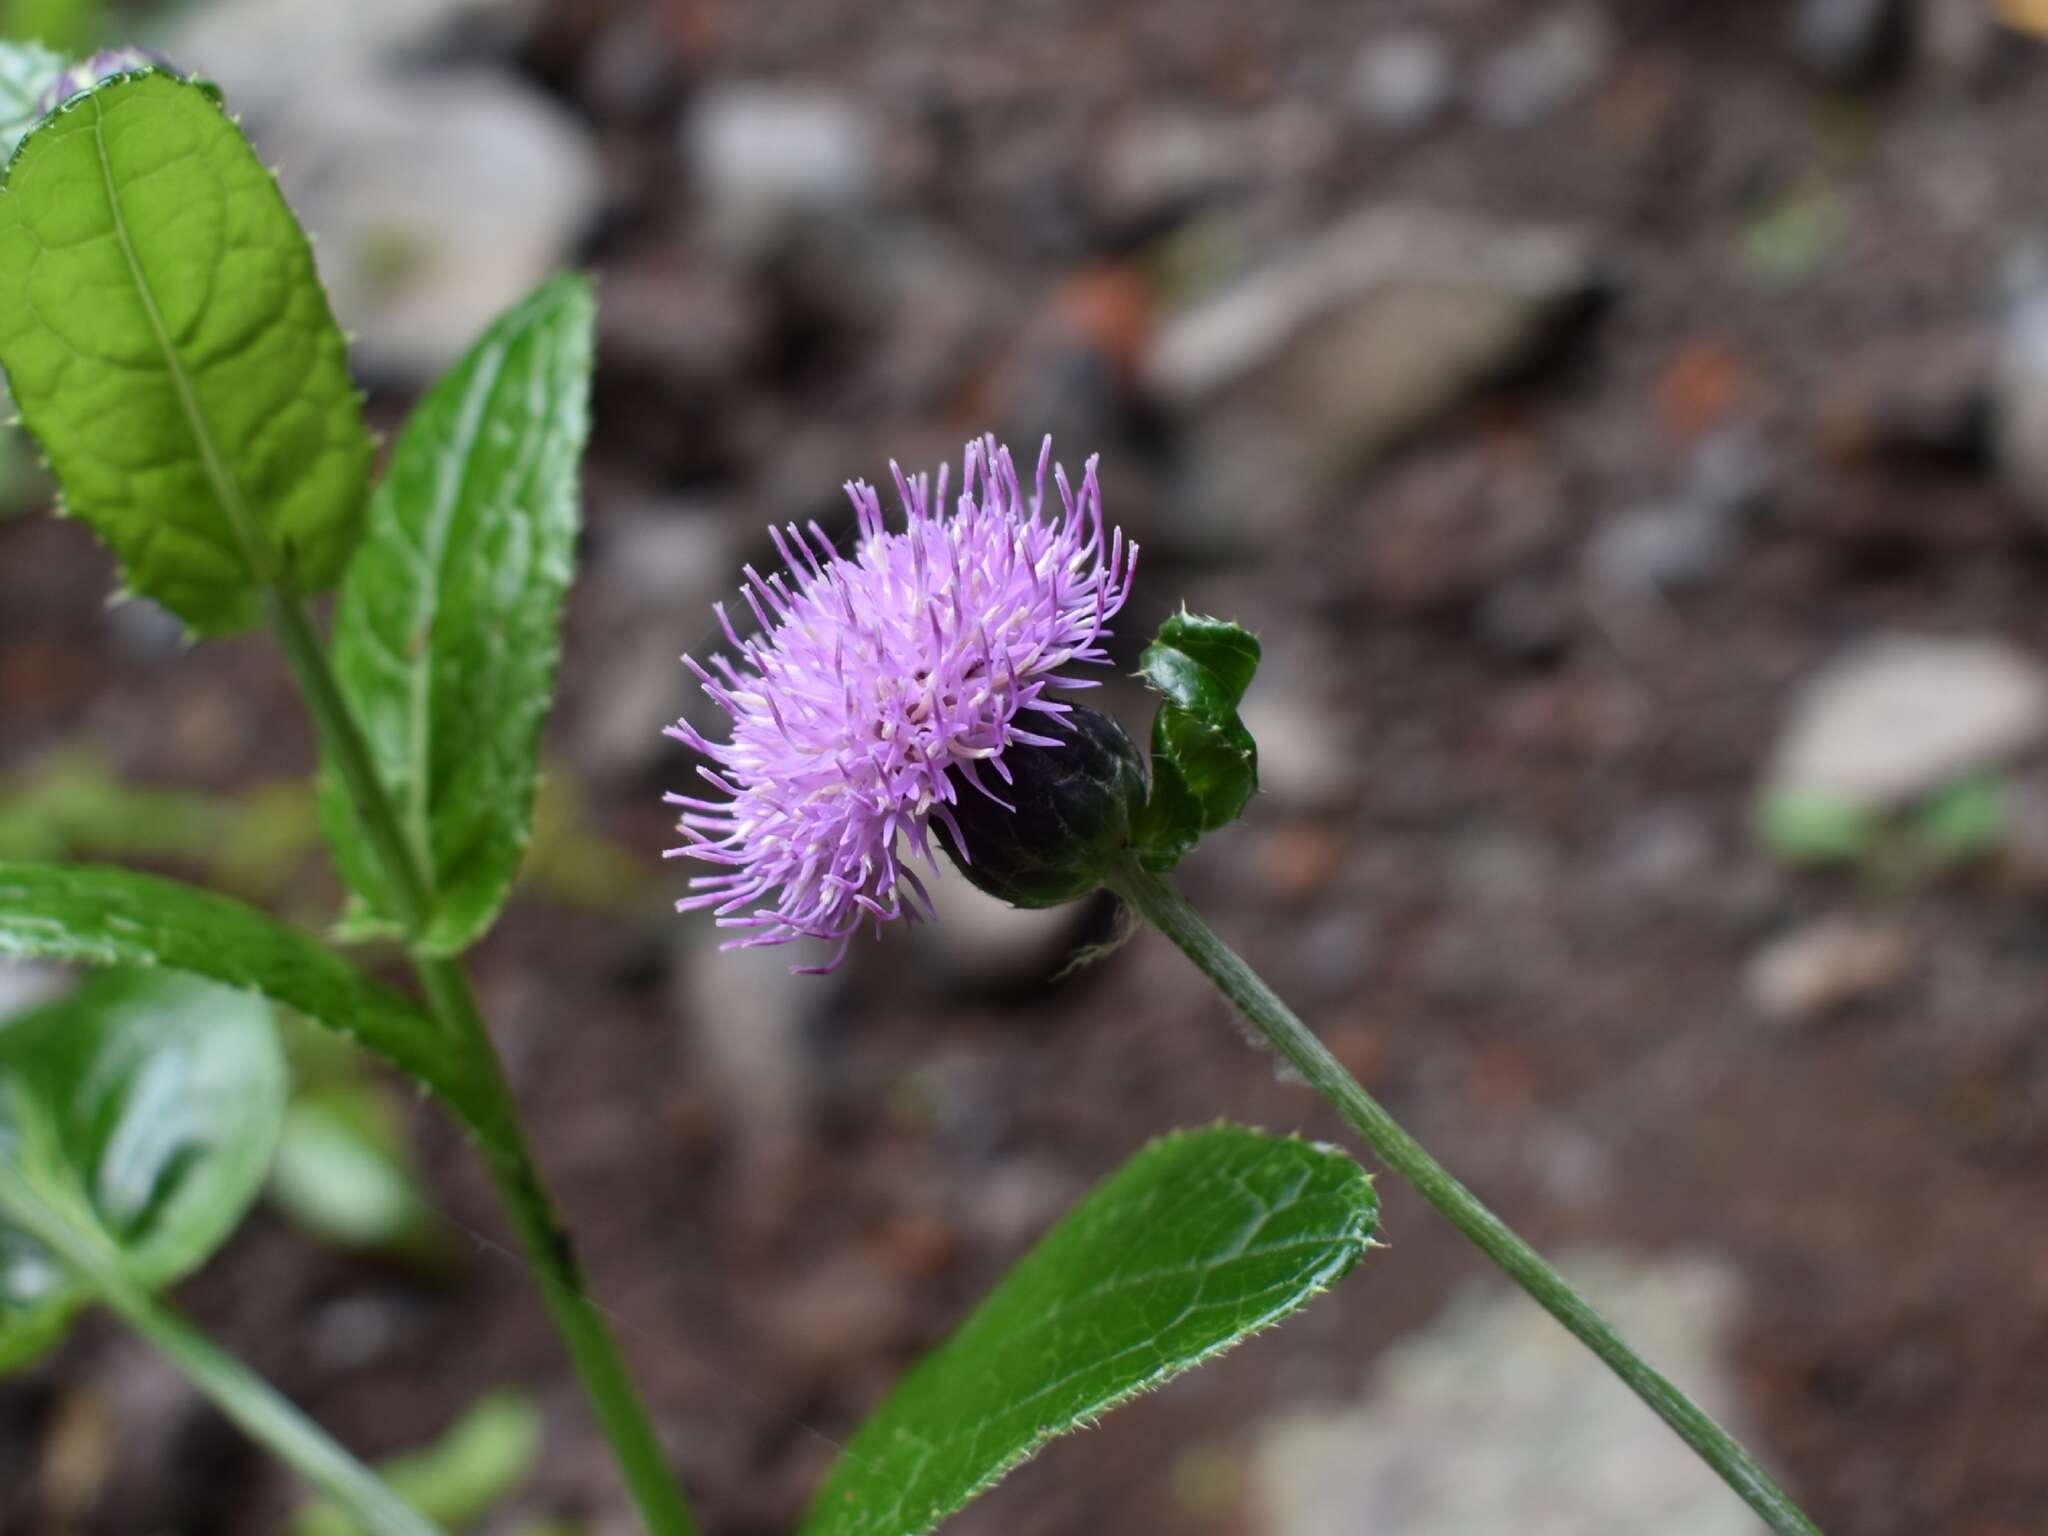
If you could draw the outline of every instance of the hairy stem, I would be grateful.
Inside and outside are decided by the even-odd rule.
[[[581,1269],[526,1137],[516,1104],[460,960],[415,954],[412,961],[435,1019],[470,1056],[472,1076],[490,1093],[494,1122],[484,1135],[483,1151],[511,1220],[539,1280],[540,1290],[651,1536],[695,1536],[695,1523],[603,1314],[586,1294]],[[400,922],[414,935],[425,929],[432,912],[431,885],[402,829],[364,738],[340,690],[301,598],[273,591],[270,606],[273,627],[317,724],[326,755],[340,774],[382,869]]]
[[[1303,1078],[1335,1107],[1366,1142],[1457,1229],[1606,1364],[1780,1536],[1819,1536],[1817,1528],[1741,1445],[1650,1364],[1533,1249],[1446,1170],[1365,1091],[1309,1029],[1170,885],[1132,862],[1111,879],[1109,888],[1173,942]]]

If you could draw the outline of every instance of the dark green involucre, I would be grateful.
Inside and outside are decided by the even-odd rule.
[[[0,200],[0,359],[24,421],[43,447],[71,513],[88,522],[119,556],[128,588],[157,599],[202,635],[243,630],[261,621],[266,588],[315,593],[337,582],[358,540],[372,449],[344,353],[304,236],[267,170],[209,88],[151,69],[106,78],[30,128],[10,162]]]
[[[233,1231],[261,1185],[281,1124],[287,1080],[270,1012],[262,999],[168,972],[110,971],[92,978],[70,997],[0,1024],[0,1371],[21,1365],[58,1340],[73,1313],[92,1299],[92,1285],[74,1261],[85,1252],[147,1292],[161,1289],[202,1264]]]
[[[1059,747],[1016,747],[1004,755],[1012,780],[1006,784],[984,768],[984,783],[1007,804],[1002,804],[953,773],[959,799],[952,809],[965,843],[964,856],[943,820],[932,821],[943,847],[971,884],[1019,907],[1047,907],[1084,896],[1099,888],[1126,853],[1145,802],[1144,764],[1135,747],[1115,720],[1078,705],[1064,719]]]
[[[360,725],[429,889],[432,907],[425,930],[409,935],[425,953],[455,954],[481,935],[498,913],[530,838],[541,728],[551,699],[562,605],[572,574],[579,517],[578,472],[587,429],[595,300],[585,280],[566,276],[554,279],[498,319],[414,409],[371,506],[368,531],[338,603],[330,656],[343,692]],[[344,783],[330,770],[323,782],[322,817],[344,873],[373,920],[392,927],[401,917]]]
[[[1140,862],[1155,873],[1169,871],[1203,834],[1234,822],[1257,789],[1257,747],[1237,710],[1261,660],[1258,639],[1234,623],[1182,612],[1167,619],[1141,657],[1140,673],[1164,697],[1153,724],[1150,798],[1138,828],[1137,849]]]
[[[1046,1442],[1279,1321],[1349,1272],[1370,1245],[1378,1208],[1368,1175],[1337,1150],[1228,1126],[1171,1135],[1146,1147],[1067,1215],[1006,1277],[954,1335],[910,1372],[852,1439],[829,1475],[801,1529],[802,1536],[914,1536],[930,1530]]]

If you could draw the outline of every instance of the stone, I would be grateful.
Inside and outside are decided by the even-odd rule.
[[[445,368],[497,315],[566,263],[599,210],[603,174],[589,131],[537,90],[488,69],[466,68],[401,82],[368,75],[320,87],[283,114],[255,125],[258,150],[282,161],[281,182],[301,221],[315,237],[315,257],[339,323],[354,337],[353,359],[365,372],[421,382]]]
[[[1457,89],[1456,62],[1451,46],[1441,34],[1421,27],[1386,33],[1369,40],[1360,50],[1352,67],[1349,98],[1354,114],[1368,125],[1396,136],[1420,133],[1441,119],[1452,103]]]
[[[1593,4],[1570,4],[1543,14],[1525,33],[1487,58],[1479,69],[1473,88],[1474,106],[1481,118],[1494,126],[1511,129],[1527,128],[1586,97],[1605,78],[1617,50],[1612,25],[1603,9]]]
[[[726,951],[718,946],[732,934],[705,921],[692,925],[692,939],[675,976],[690,1062],[729,1107],[729,1121],[751,1137],[769,1139],[801,1131],[818,1095],[809,1031],[820,1010],[829,1004],[846,974],[844,968],[824,976],[792,974],[791,966],[823,963],[831,954],[824,943],[800,940],[790,944]],[[691,864],[690,873],[708,870],[709,866]]]
[[[1359,211],[1158,327],[1140,365],[1141,384],[1184,428],[1187,515],[1252,542],[1275,525],[1299,526],[1381,454],[1480,388],[1539,355],[1600,290],[1602,275],[1590,238],[1580,229],[1545,225],[1505,226],[1438,209],[1384,206]]]
[[[2039,521],[2048,522],[2048,282],[2038,287],[2030,283],[2011,300],[2004,318],[1992,372],[1991,395],[1992,443],[1994,458],[2003,481]]]
[[[1099,216],[1114,227],[1138,227],[1185,212],[1255,175],[1256,145],[1237,120],[1220,114],[1167,109],[1145,111],[1123,119],[1112,128],[1090,167],[1091,200]]]
[[[917,870],[932,898],[938,921],[912,925],[909,937],[923,963],[954,988],[971,991],[1000,990],[1044,982],[1071,961],[1082,941],[1081,933],[1093,904],[1085,899],[1047,908],[1019,909],[979,890],[941,857],[942,871]]]
[[[387,74],[423,57],[445,58],[458,53],[503,53],[529,36],[542,10],[540,0],[350,0],[344,4],[309,3],[305,0],[211,0],[203,6],[179,7],[146,39],[183,68],[195,69],[225,88],[229,106],[256,121],[293,113],[310,100],[352,90],[360,77]]]
[[[1654,1531],[1660,1536],[1755,1536],[1763,1527],[1621,1383],[1526,1297],[1490,1282],[1462,1293],[1430,1323],[1381,1353],[1362,1401],[1282,1412],[1258,1429],[1252,1481],[1264,1536],[1467,1536],[1470,1532],[1515,1530],[1522,1536],[1612,1536],[1615,1532]],[[1754,1447],[1756,1439],[1742,1421],[1733,1351],[1742,1298],[1738,1275],[1717,1258],[1695,1254],[1653,1258],[1608,1250],[1579,1249],[1560,1254],[1561,1268],[1626,1335],[1714,1416]]]
[[[1359,782],[1358,761],[1347,740],[1343,714],[1323,698],[1299,689],[1277,686],[1251,689],[1240,708],[1240,717],[1258,745],[1260,792],[1287,810],[1319,811],[1346,809],[1355,803]]]
[[[700,94],[684,121],[682,147],[711,239],[736,253],[759,256],[772,250],[794,233],[805,217],[843,213],[870,204],[879,189],[882,167],[882,134],[879,124],[853,99],[818,86],[751,81],[720,84]]]
[[[1588,547],[1586,562],[1589,579],[1607,595],[1636,600],[1656,593],[1672,593],[1702,585],[1725,568],[1738,546],[1729,519],[1709,506],[1687,501],[1633,510],[1601,526]]]
[[[1783,1025],[1812,1023],[1890,990],[1910,974],[1915,956],[1907,934],[1896,926],[1831,916],[1805,925],[1768,943],[1749,961],[1744,974],[1744,991],[1751,1006],[1764,1020]]]
[[[1832,85],[1853,86],[1870,83],[1898,66],[1913,28],[1912,7],[1908,0],[1800,0],[1793,22],[1793,42],[1798,58],[1809,70]]]
[[[1989,768],[2036,745],[2048,731],[2048,677],[2034,660],[1998,638],[1893,635],[1863,642],[1827,665],[1799,689],[1767,774],[1767,791],[1817,794],[1878,811],[1902,806],[1973,771]]]

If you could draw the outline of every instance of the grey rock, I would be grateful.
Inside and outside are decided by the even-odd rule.
[[[1126,118],[1112,128],[1090,170],[1091,197],[1099,214],[1115,225],[1136,225],[1187,209],[1249,179],[1256,171],[1256,146],[1240,121],[1220,114],[1168,109],[1143,112]]]
[[[1863,643],[1827,665],[1800,689],[1768,769],[1768,790],[1816,793],[1879,810],[1903,805],[1963,775],[1997,764],[2037,744],[2048,734],[2048,675],[2029,657],[2000,640],[1981,637],[1890,636]]]
[[[738,254],[761,255],[783,242],[808,216],[838,214],[870,204],[880,188],[883,138],[879,123],[853,99],[814,85],[736,82],[716,86],[699,97],[682,125],[682,152],[692,175],[711,239]]]
[[[588,130],[536,90],[489,70],[467,68],[403,82],[368,75],[312,89],[284,113],[257,127],[258,147],[283,161],[281,181],[301,220],[316,238],[315,255],[339,322],[355,336],[355,360],[369,372],[422,381],[446,366],[496,316],[566,261],[598,212],[603,177]]]
[[[1284,809],[1310,811],[1343,809],[1355,803],[1359,784],[1358,761],[1347,740],[1342,715],[1320,697],[1302,688],[1253,688],[1242,705],[1240,715],[1259,747],[1260,791]]]
[[[909,937],[924,966],[952,986],[968,990],[998,989],[1043,981],[1066,965],[1077,949],[1090,904],[1082,900],[1048,908],[1026,909],[1014,907],[977,889],[943,860],[943,871],[935,876],[929,869],[918,870],[934,903],[937,922],[915,924]]]
[[[1283,1412],[1260,1429],[1253,1465],[1264,1536],[1463,1536],[1472,1532],[1514,1530],[1526,1536],[1612,1536],[1615,1532],[1656,1531],[1661,1536],[1754,1536],[1762,1526],[1619,1382],[1527,1298],[1491,1284],[1462,1294],[1431,1323],[1383,1353],[1361,1402]],[[1561,1267],[1628,1336],[1716,1417],[1754,1445],[1739,1410],[1731,1341],[1741,1305],[1739,1278],[1721,1260],[1697,1255],[1653,1259],[1602,1250],[1561,1254]]]
[[[1864,85],[1898,64],[1913,25],[1911,0],[1801,0],[1793,21],[1793,42],[1800,61],[1820,78],[1837,85]]]
[[[2048,286],[2028,286],[2015,296],[2004,318],[1992,380],[1992,449],[2003,481],[2040,520],[2048,521]]]
[[[1301,249],[1284,255],[1161,326],[1141,365],[1143,384],[1188,429],[1188,515],[1253,540],[1275,520],[1297,524],[1381,453],[1481,386],[1531,358],[1600,287],[1602,274],[1587,234],[1560,226],[1503,226],[1439,209],[1374,206],[1343,219]]]
[[[1724,569],[1738,545],[1728,517],[1711,507],[1691,501],[1634,510],[1604,525],[1595,535],[1587,551],[1588,576],[1604,593],[1629,600],[1660,592],[1676,592],[1703,584]]]
[[[359,79],[384,75],[420,59],[507,49],[529,36],[542,10],[539,0],[288,0],[210,0],[206,5],[176,8],[149,40],[183,68],[195,69],[224,87],[231,107],[260,122],[294,113],[310,98],[352,90]]]
[[[1527,128],[1582,99],[1599,85],[1611,67],[1616,48],[1612,25],[1603,9],[1593,4],[1570,4],[1551,11],[1538,19],[1524,34],[1484,60],[1472,88],[1475,109],[1484,120],[1500,128]]]
[[[1457,89],[1456,60],[1450,44],[1441,34],[1422,27],[1387,33],[1367,41],[1357,55],[1350,77],[1350,102],[1356,116],[1370,126],[1391,134],[1419,133],[1439,121],[1453,102]]]
[[[666,726],[701,701],[698,689],[679,658],[685,650],[698,655],[725,645],[710,604],[733,595],[731,580],[740,563],[731,522],[719,508],[651,501],[606,517],[590,584],[607,594],[602,631],[586,642],[606,684],[581,696],[576,728],[567,738],[578,767],[600,779],[629,779],[665,763],[676,788],[694,782],[695,756],[661,733]],[[713,710],[708,718],[691,717],[709,732],[724,719]]]
[[[703,1074],[730,1107],[729,1122],[752,1136],[771,1138],[800,1130],[815,1101],[818,1088],[809,1036],[811,1024],[841,985],[844,970],[824,976],[792,974],[792,965],[819,963],[830,957],[824,946],[813,942],[726,951],[718,946],[732,934],[698,923],[675,979],[690,1068]]]
[[[1832,917],[1813,922],[1769,942],[1751,958],[1744,971],[1744,990],[1751,1007],[1767,1021],[1783,1025],[1810,1023],[1885,992],[1906,978],[1914,964],[1914,951],[1906,932],[1895,925]]]
[[[1739,519],[1768,513],[1780,486],[1781,466],[1760,432],[1753,425],[1740,423],[1716,429],[1701,440],[1688,458],[1682,496],[1698,505]]]

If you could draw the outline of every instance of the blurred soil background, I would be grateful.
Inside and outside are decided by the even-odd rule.
[[[2048,442],[2048,59],[2029,0],[1428,3],[734,0],[226,0],[117,15],[116,27],[219,79],[307,221],[382,428],[494,310],[563,262],[596,272],[602,301],[597,410],[539,868],[475,963],[483,999],[594,1279],[714,1536],[787,1531],[850,1427],[1063,1207],[1153,1133],[1222,1116],[1343,1142],[1338,1121],[1247,1046],[1193,972],[1152,936],[1056,981],[1075,947],[1113,932],[1106,905],[1012,915],[943,880],[941,926],[862,943],[835,977],[790,978],[786,952],[722,957],[707,925],[675,919],[662,794],[695,766],[659,727],[695,702],[680,665],[772,520],[850,524],[839,482],[934,464],[984,428],[1102,462],[1109,512],[1145,549],[1121,659],[1181,600],[1256,628],[1267,658],[1250,703],[1267,793],[1184,867],[1184,887],[1426,1144],[1649,1336],[1838,1536],[2013,1536],[2048,1530]],[[1389,1249],[1288,1326],[1051,1450],[948,1529],[1256,1536],[1749,1532],[1748,1517],[1404,1188],[1384,1183]],[[0,837],[224,882],[312,925],[339,908],[304,806],[311,733],[261,636],[190,649],[148,604],[110,606],[112,563],[16,463],[0,539]],[[546,1426],[533,1475],[487,1531],[631,1530],[609,1463],[469,1150],[441,1116],[401,1099],[437,1239],[430,1263],[321,1246],[267,1206],[180,1300],[362,1453],[425,1442],[493,1387],[529,1390]],[[97,1318],[36,1372],[0,1387],[0,1530],[85,1536],[281,1530],[297,1493],[143,1348]]]

